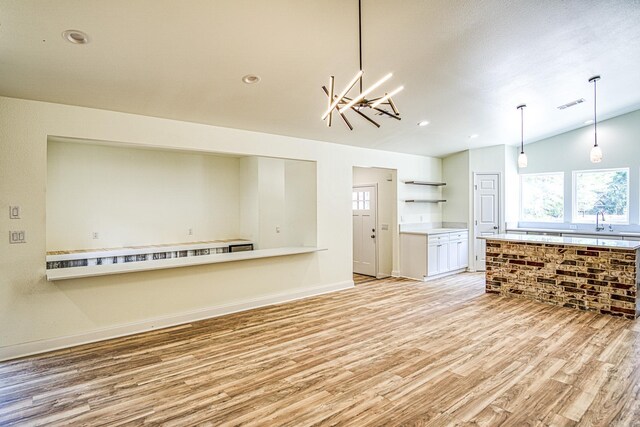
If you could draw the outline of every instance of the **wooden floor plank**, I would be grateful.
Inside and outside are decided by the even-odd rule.
[[[640,329],[638,322],[484,293],[484,275],[467,273],[425,283],[396,278],[380,279],[356,275],[354,289],[35,356],[0,363],[0,425],[254,425],[258,426],[411,425],[439,426],[548,425],[640,426]]]

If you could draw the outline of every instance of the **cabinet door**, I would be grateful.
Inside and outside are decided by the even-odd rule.
[[[436,244],[428,245],[427,264],[427,276],[431,276],[440,273],[439,269],[440,265],[439,263],[438,250],[440,245]]]
[[[459,242],[453,241],[449,243],[448,257],[449,263],[448,268],[449,266],[449,270],[455,270],[459,268],[460,268],[459,263],[459,259],[458,250]]]
[[[457,242],[458,267],[459,268],[464,268],[468,267],[468,240],[465,240]]]
[[[438,258],[439,273],[443,273],[449,271],[449,243],[444,243],[437,246]]]

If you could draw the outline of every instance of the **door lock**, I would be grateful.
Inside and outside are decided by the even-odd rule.
[[[375,234],[374,236],[372,233],[371,238],[375,238]]]
[[[372,228],[372,232],[375,232],[375,228]]]

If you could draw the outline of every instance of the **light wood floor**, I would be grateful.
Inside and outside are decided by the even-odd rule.
[[[372,283],[378,280],[376,277],[364,275],[356,273],[353,273],[353,279],[355,286],[370,283]]]
[[[430,283],[396,279],[374,281],[351,290],[110,341],[0,364],[0,426],[17,423],[64,425],[237,425],[401,425],[453,426],[458,425],[578,425],[623,426],[640,425],[640,328],[638,322],[519,300],[484,294],[482,274],[462,274]]]

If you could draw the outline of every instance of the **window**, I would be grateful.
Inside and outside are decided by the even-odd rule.
[[[606,223],[622,223],[627,224],[629,220],[628,206],[629,202],[629,169],[622,169],[593,170],[583,171],[574,171],[574,189],[573,222],[596,223],[596,215],[601,212],[604,214]]]
[[[352,210],[370,210],[370,191],[353,191],[352,196]]]
[[[564,217],[564,172],[558,172],[556,173],[528,174],[521,175],[521,202],[520,221],[526,221],[553,222],[562,222]]]

